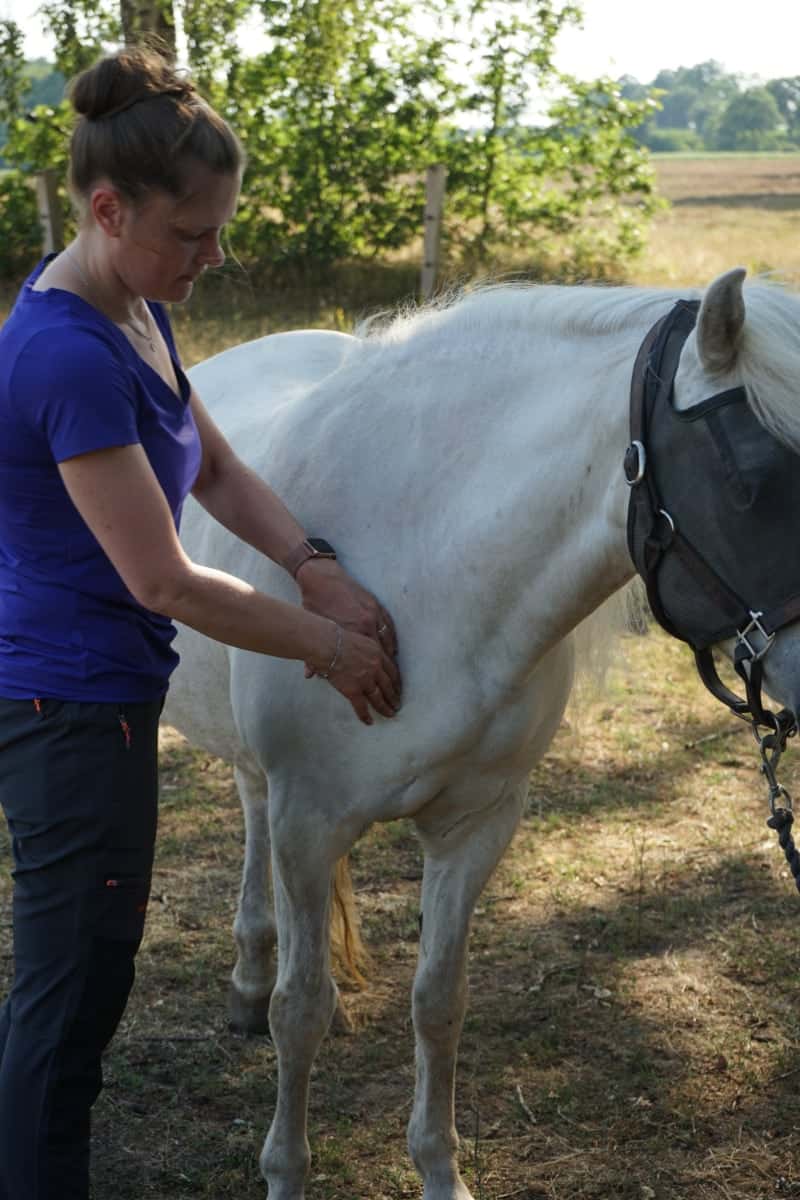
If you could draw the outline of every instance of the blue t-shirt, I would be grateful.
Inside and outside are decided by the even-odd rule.
[[[0,334],[0,696],[10,698],[50,697],[69,700],[136,701],[161,697],[179,657],[170,646],[176,632],[170,620],[143,607],[136,601],[71,502],[56,464],[78,455],[108,447],[141,444],[160,483],[178,527],[183,502],[196,477],[202,456],[199,438],[188,401],[191,387],[180,366],[167,315],[159,303],[149,305],[169,348],[180,390],[179,397],[138,354],[116,325],[76,295],[57,288],[34,292],[32,286],[48,260],[44,260],[27,280]],[[134,506],[129,520],[139,519]]]

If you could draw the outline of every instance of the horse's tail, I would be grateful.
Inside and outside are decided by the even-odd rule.
[[[369,969],[370,956],[361,938],[348,857],[344,856],[337,862],[332,887],[331,948],[335,969],[348,983],[361,988],[367,983],[363,972]]]

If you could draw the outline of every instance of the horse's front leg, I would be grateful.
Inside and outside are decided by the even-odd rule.
[[[329,945],[331,885],[336,857],[330,839],[320,834],[319,815],[303,796],[292,792],[291,805],[277,805],[274,792],[271,799],[273,887],[278,928],[278,971],[269,1010],[270,1027],[277,1054],[278,1090],[274,1118],[260,1157],[261,1171],[268,1184],[268,1200],[303,1200],[310,1157],[306,1126],[310,1072],[320,1044],[329,1026],[336,1007],[337,991],[331,975]]]
[[[503,787],[495,804],[449,829],[426,828],[424,818],[418,822],[425,858],[422,898],[422,923],[419,960],[413,991],[413,1018],[416,1037],[416,1094],[408,1131],[409,1151],[424,1181],[424,1200],[473,1200],[457,1166],[458,1137],[455,1125],[454,1102],[456,1055],[467,1003],[467,955],[469,931],[474,906],[491,873],[512,838],[520,818],[527,789],[526,784],[516,783]],[[462,811],[475,809],[475,796],[466,797]]]
[[[275,952],[277,933],[269,889],[270,857],[267,780],[262,770],[250,759],[237,762],[234,769],[235,779],[244,815],[245,835],[244,863],[237,911],[233,928],[237,949],[237,960],[233,970],[229,998],[229,1019],[233,1027],[244,1032],[263,1034],[269,1031],[268,1017],[269,1003],[276,976]]]

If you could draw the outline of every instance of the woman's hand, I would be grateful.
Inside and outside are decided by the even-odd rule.
[[[329,681],[351,704],[358,718],[367,725],[374,723],[370,708],[387,717],[393,717],[400,706],[400,673],[394,660],[388,656],[374,639],[344,630],[338,625],[332,624],[337,639],[329,658],[306,666],[308,676],[315,674]]]
[[[395,628],[390,614],[373,595],[348,575],[335,560],[309,560],[297,570],[296,580],[301,590],[303,608],[329,618],[346,630],[374,639],[391,659],[397,660],[398,647]],[[306,674],[309,678],[315,671],[311,664],[306,664]]]
[[[349,700],[357,716],[366,724],[372,724],[371,708],[385,716],[394,716],[399,707],[402,683],[396,661],[398,650],[396,632],[391,616],[375,597],[353,579],[333,560],[310,560],[297,570],[296,580],[301,590],[303,608],[330,619],[342,630],[340,652],[323,667],[306,661],[306,678],[321,673]],[[332,660],[333,670],[325,670]]]

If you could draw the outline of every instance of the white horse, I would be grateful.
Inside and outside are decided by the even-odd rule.
[[[236,926],[235,1012],[241,1023],[262,1028],[266,1003],[280,1071],[275,1115],[260,1158],[270,1200],[303,1200],[310,1157],[306,1131],[309,1074],[337,1004],[327,945],[335,864],[373,822],[412,817],[424,851],[423,921],[412,1003],[418,1077],[407,1141],[424,1183],[424,1200],[472,1200],[458,1170],[454,1104],[456,1053],[466,1005],[466,946],[475,903],[517,827],[526,799],[529,773],[559,725],[574,677],[571,630],[634,574],[625,537],[627,492],[621,466],[628,433],[628,398],[632,363],[646,330],[678,299],[674,293],[642,289],[499,286],[469,293],[456,302],[401,316],[358,337],[309,331],[271,336],[223,353],[192,370],[194,384],[238,453],[271,483],[311,533],[329,538],[352,574],[377,593],[397,621],[404,685],[404,704],[397,718],[364,728],[343,698],[320,679],[305,680],[300,665],[221,647],[184,628],[178,636],[181,659],[165,717],[195,743],[234,762],[248,833]],[[674,394],[681,409],[743,382],[763,424],[800,446],[800,302],[778,288],[743,287],[744,271],[731,271],[711,284],[681,360]],[[184,517],[183,542],[193,559],[231,571],[278,597],[297,599],[291,578],[189,504]],[[777,699],[796,711],[800,678],[799,639],[794,627],[780,634],[765,663],[765,685]],[[276,931],[267,891],[270,844],[277,933],[277,977],[272,962]]]

